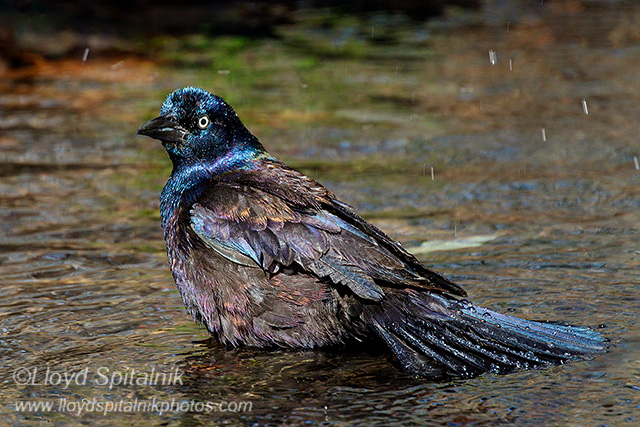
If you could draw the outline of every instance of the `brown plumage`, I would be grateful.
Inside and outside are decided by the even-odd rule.
[[[172,93],[162,107],[161,115],[142,126],[138,132],[162,140],[175,167],[161,197],[163,225],[171,269],[188,311],[224,344],[266,347],[315,347],[344,344],[354,340],[386,342],[408,373],[423,376],[472,376],[488,371],[501,372],[560,363],[602,351],[606,343],[600,335],[587,328],[529,321],[493,312],[459,299],[467,294],[456,284],[432,271],[318,183],[271,157],[223,100],[199,89],[187,88]]]

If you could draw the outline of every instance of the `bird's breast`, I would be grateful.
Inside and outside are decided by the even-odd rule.
[[[297,347],[315,347],[342,343],[350,333],[339,313],[344,311],[337,292],[314,275],[302,273],[291,274],[281,273],[275,275],[258,267],[251,267],[233,262],[210,247],[195,233],[190,224],[190,207],[179,207],[165,220],[164,229],[170,266],[177,286],[190,313],[223,343],[233,345]]]

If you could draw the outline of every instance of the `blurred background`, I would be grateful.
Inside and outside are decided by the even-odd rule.
[[[0,3],[0,412],[3,425],[330,425],[637,425],[640,417],[639,269],[640,179],[640,4],[633,1],[599,0],[513,1],[352,1],[181,2],[132,0],[109,2],[75,1],[17,1]],[[388,355],[365,350],[267,351],[226,349],[207,339],[207,333],[187,315],[169,272],[160,225],[158,196],[170,172],[170,163],[160,143],[134,135],[139,125],[156,115],[167,94],[183,86],[198,86],[224,97],[270,153],[321,182],[433,268],[463,285],[475,303],[523,317],[598,327],[615,344],[609,353],[593,360],[550,369],[435,384],[404,376]],[[17,411],[17,400],[56,401],[73,400],[251,401],[251,412],[127,412]],[[90,376],[86,383],[70,387],[16,381],[15,371],[25,368],[62,373],[104,367],[111,371],[184,372],[184,384],[106,386]]]

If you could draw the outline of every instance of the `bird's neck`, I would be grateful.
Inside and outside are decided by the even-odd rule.
[[[208,182],[215,180],[217,176],[236,170],[241,171],[247,171],[259,168],[261,161],[274,158],[260,147],[253,149],[244,148],[240,149],[232,149],[224,155],[212,160],[194,161],[187,161],[172,158],[173,168],[171,175],[161,194],[161,212],[163,228],[165,228],[171,216],[179,206],[181,202],[189,206],[196,201]]]

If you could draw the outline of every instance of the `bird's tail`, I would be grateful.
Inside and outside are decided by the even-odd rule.
[[[557,323],[530,321],[502,314],[476,306],[468,302],[433,294],[409,294],[402,295],[400,303],[389,304],[382,310],[370,313],[370,323],[376,332],[388,345],[409,374],[422,377],[472,377],[486,372],[505,373],[521,369],[529,369],[561,364],[571,360],[580,359],[603,352],[608,341],[598,333],[586,327],[571,326]]]

